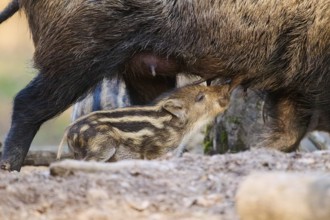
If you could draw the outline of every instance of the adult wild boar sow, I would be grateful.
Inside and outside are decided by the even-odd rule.
[[[132,102],[136,104],[144,104],[162,92],[175,86],[175,75],[179,72],[199,75],[205,78],[222,77],[240,80],[243,86],[267,90],[270,106],[269,113],[274,117],[271,126],[272,134],[266,140],[264,145],[287,151],[294,149],[306,131],[313,112],[318,112],[330,117],[330,17],[329,0],[182,0],[100,0],[96,1],[84,0],[13,0],[12,5],[0,15],[1,22],[19,10],[24,11],[27,17],[35,46],[34,62],[39,74],[15,97],[11,127],[5,142],[1,165],[2,170],[19,170],[28,151],[31,141],[42,123],[59,114],[105,77],[122,76],[127,85]],[[325,122],[324,128],[329,130],[329,122]]]

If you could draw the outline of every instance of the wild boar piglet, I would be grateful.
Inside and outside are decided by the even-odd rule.
[[[189,140],[196,132],[200,131],[201,127],[209,122],[219,114],[224,112],[229,104],[230,90],[229,85],[209,86],[194,85],[180,88],[160,96],[154,103],[148,106],[135,106],[106,111],[96,111],[80,118],[71,124],[67,129],[59,147],[58,156],[59,159],[64,141],[67,140],[69,149],[73,154],[76,159],[103,161],[116,161],[126,159],[154,159],[162,156],[169,152],[173,152],[174,156],[180,156]]]

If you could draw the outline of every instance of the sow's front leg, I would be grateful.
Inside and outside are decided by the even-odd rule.
[[[284,90],[279,92],[269,93],[266,102],[265,113],[268,117],[265,123],[266,128],[261,135],[262,140],[257,147],[267,147],[277,149],[286,152],[290,152],[296,150],[298,147],[300,142],[305,135],[309,126],[311,118],[312,107],[311,103],[304,102],[305,98],[301,95],[291,94],[288,95]]]
[[[90,78],[88,81],[81,78],[78,83],[75,76],[65,75],[53,76],[49,77],[45,74],[39,74],[36,78],[31,81],[24,89],[19,92],[15,98],[12,117],[11,127],[4,144],[3,152],[0,164],[0,168],[4,170],[20,170],[34,137],[42,123],[64,111],[80,96],[91,86],[95,85],[97,82],[95,78]]]

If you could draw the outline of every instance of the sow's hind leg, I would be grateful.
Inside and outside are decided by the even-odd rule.
[[[34,137],[42,123],[64,111],[80,96],[92,86],[96,84],[98,80],[90,75],[86,74],[77,81],[77,76],[66,74],[61,74],[57,76],[48,76],[45,74],[39,74],[36,78],[31,81],[25,88],[18,93],[14,100],[14,104],[12,118],[11,127],[5,142],[2,157],[0,163],[1,169],[8,170],[20,170],[21,167]]]
[[[267,147],[280,150],[285,152],[289,152],[293,151],[297,149],[301,140],[304,136],[306,134],[311,117],[312,104],[302,101],[304,97],[300,95],[289,94],[285,91],[269,93],[267,98],[266,105],[264,111],[267,116],[267,120],[265,122],[266,127],[261,135],[261,140],[257,147]]]

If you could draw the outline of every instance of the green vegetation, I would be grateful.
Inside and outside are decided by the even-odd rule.
[[[224,129],[222,129],[220,133],[220,139],[221,143],[228,145],[228,135],[226,130]]]
[[[207,128],[205,137],[203,142],[204,152],[204,153],[209,155],[210,154],[218,153],[222,154],[228,152],[229,147],[228,146],[228,134],[225,128],[221,126],[221,128],[218,127],[216,133],[212,132],[213,126],[208,126]],[[213,146],[213,141],[214,135],[218,135],[219,136],[215,137],[217,141],[216,146]]]
[[[211,154],[213,146],[211,134],[212,127],[213,127],[212,125],[208,125],[205,130],[203,144],[203,148],[204,154],[208,154],[207,155]]]
[[[203,142],[203,144],[204,154],[208,155],[211,154],[213,146],[212,140],[207,136],[206,137]]]
[[[236,116],[228,116],[228,122],[231,123],[236,124],[240,124],[241,122],[241,118]]]

